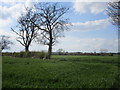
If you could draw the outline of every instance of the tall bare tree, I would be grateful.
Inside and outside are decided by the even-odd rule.
[[[112,0],[112,1],[108,3],[108,7],[107,11],[109,16],[110,16],[112,20],[112,24],[117,26],[118,28],[118,53],[120,53],[120,0]]]
[[[14,43],[8,39],[11,38],[9,36],[1,35],[0,38],[0,52],[1,52],[6,49],[10,49],[10,45]]]
[[[25,47],[25,51],[28,52],[29,50],[29,46],[30,46],[32,42],[37,36],[38,29],[36,28],[35,27],[33,23],[31,22],[36,22],[36,17],[35,19],[36,16],[35,11],[31,8],[26,8],[26,13],[22,13],[21,16],[20,18],[19,16],[17,23],[19,24],[15,27],[17,27],[17,30],[15,30],[12,28],[11,28],[13,32],[14,32],[18,35],[17,40],[21,45]]]
[[[39,3],[35,5],[37,12],[37,20],[36,24],[33,22],[36,27],[41,31],[40,35],[38,39],[38,43],[39,42],[45,45],[48,45],[48,57],[46,58],[50,59],[51,58],[52,50],[52,45],[53,47],[56,43],[58,38],[64,36],[63,32],[66,30],[68,30],[67,23],[68,25],[68,19],[64,19],[63,17],[65,13],[66,14],[69,9],[70,8],[68,8],[61,6],[57,3]]]
[[[108,3],[108,5],[107,12],[109,16],[110,16],[112,20],[112,24],[115,25],[117,25],[120,30],[120,0],[114,0]]]

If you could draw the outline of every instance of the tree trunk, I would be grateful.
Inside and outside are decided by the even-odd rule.
[[[49,45],[48,51],[48,55],[47,58],[50,59],[51,59],[52,47],[52,45]]]
[[[25,46],[25,52],[29,52],[29,46]]]
[[[52,31],[49,32],[50,38],[50,39],[48,51],[48,57],[46,58],[51,59],[52,49]]]
[[[4,49],[2,48],[1,48],[0,51],[1,54]]]
[[[0,53],[2,53],[2,50],[0,48]]]

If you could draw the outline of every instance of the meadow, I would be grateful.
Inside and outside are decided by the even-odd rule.
[[[109,88],[118,87],[118,82],[119,84],[118,77],[119,73],[118,63],[118,56],[72,56],[68,55],[64,56],[57,55],[53,55],[51,60],[36,59],[28,58],[20,58],[7,56],[3,56],[2,59],[2,64],[3,68],[2,75],[2,84],[3,88]]]

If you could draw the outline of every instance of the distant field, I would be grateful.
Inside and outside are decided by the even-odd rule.
[[[116,82],[116,78],[118,75],[118,65],[117,67],[118,61],[118,57],[116,56],[52,56],[52,60],[33,59],[27,58],[23,58],[5,57],[4,55],[3,60],[3,88],[109,88],[114,87],[114,85]]]

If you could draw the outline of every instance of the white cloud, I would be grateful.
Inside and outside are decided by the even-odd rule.
[[[102,12],[105,11],[106,7],[107,6],[103,3],[93,3],[90,7],[91,14],[92,13],[97,14]]]
[[[79,2],[79,0],[75,0],[73,4],[73,9],[74,7],[75,11],[81,14],[91,12],[89,13],[96,14],[101,13],[101,12],[105,11],[106,7],[106,4],[101,2]]]
[[[25,7],[33,7],[31,6],[35,3],[28,1],[30,0],[25,1],[27,2],[21,3],[16,3],[11,5],[12,2],[9,3],[9,6],[11,7],[4,6],[0,6],[0,10],[1,14],[0,15],[0,19],[7,19],[8,17],[11,18],[17,19],[21,14],[21,13],[25,11]]]
[[[16,38],[16,34],[10,30],[6,30],[0,29],[0,35],[4,35],[12,37],[11,38],[12,41],[13,39],[13,42]]]
[[[34,2],[31,0],[26,0],[25,5],[27,7],[32,7],[35,2],[34,0]]]
[[[54,50],[58,49],[62,47],[64,49],[68,51],[89,51],[98,50],[98,51],[102,48],[108,49],[110,51],[115,51],[117,50],[117,46],[116,43],[118,43],[114,40],[105,39],[101,38],[90,38],[92,39],[86,38],[82,39],[68,36],[69,37],[63,38],[65,39],[61,38],[60,41],[61,39],[60,44],[56,45],[58,46],[53,47]],[[19,44],[16,40],[16,34],[9,30],[4,29],[3,27],[9,27],[10,29],[9,25],[12,24],[12,20],[17,18],[20,15],[21,11],[24,11],[24,4],[20,3],[11,3],[13,4],[9,7],[5,6],[0,6],[0,10],[1,14],[0,15],[2,14],[2,16],[0,16],[0,35],[2,35],[3,34],[12,37],[9,39],[15,43],[13,46],[12,46],[10,51],[19,51],[24,50],[24,47]],[[103,20],[90,21],[77,23],[73,23],[73,27],[71,27],[72,30],[79,31],[93,30],[97,30],[105,27],[108,25],[109,25],[108,19],[101,19]],[[80,12],[85,13],[87,12],[87,8],[89,10],[92,12],[90,13],[98,13],[102,12],[103,9],[100,9],[99,11],[99,7],[102,7],[98,5],[98,7],[94,8],[95,7],[91,5],[91,3],[88,3],[88,6],[90,5],[91,7],[89,9],[88,8],[87,6],[83,4],[82,8]],[[43,50],[43,49],[47,50],[47,47],[33,43],[30,48],[30,50]],[[26,1],[26,5],[29,6],[33,5],[32,4],[31,2],[30,4],[28,0],[28,4]],[[81,4],[78,4],[78,13],[79,11],[79,5]],[[96,4],[97,6],[97,3]]]
[[[24,9],[24,8],[23,4],[16,4],[12,6],[13,7],[8,8],[8,12],[10,13],[12,18],[17,19],[21,14],[21,13]]]
[[[9,17],[7,16],[11,16],[10,15],[6,6],[2,7],[1,5],[0,7],[0,11],[1,15],[0,13],[0,19],[7,19]]]
[[[0,28],[2,28],[8,26],[12,23],[12,21],[9,17],[8,19],[0,19]]]
[[[7,19],[12,17],[13,18],[17,18],[19,12],[20,14],[21,11],[23,6],[21,5],[23,4],[14,4],[16,5],[12,5],[11,7],[4,6],[0,6],[0,13],[1,11],[0,19],[4,19],[2,20]]]
[[[93,52],[95,50],[96,52],[100,52],[100,49],[107,49],[109,53],[110,52],[117,52],[118,50],[118,41],[117,39],[113,39],[97,38],[83,38],[75,37],[67,36],[64,38],[60,38],[59,41],[61,43],[55,44],[57,45],[53,47],[53,51],[55,51],[59,49],[59,48],[63,48],[66,51],[75,51],[79,52],[77,51],[84,52]],[[17,37],[15,33],[11,31],[0,30],[3,33],[0,33],[1,36],[3,34],[11,37],[10,40],[15,44],[13,45],[12,45],[10,50],[4,50],[7,51],[13,51],[11,52],[18,51],[23,51],[24,49],[24,48],[20,43],[16,41],[16,37]],[[41,45],[34,42],[33,42],[30,47],[31,52],[32,51],[36,51],[47,50],[48,48],[47,46]]]
[[[0,8],[0,30],[6,30],[4,29],[9,28],[10,30],[11,26],[15,25],[13,26],[15,26],[17,18],[22,14],[20,13],[25,11],[25,10],[24,6],[29,7],[31,7],[34,3],[29,1],[29,0],[26,1],[25,3],[25,1],[20,3],[12,2],[7,3],[9,2],[0,2],[4,4],[0,4],[1,5]],[[1,34],[3,32],[1,31],[0,31]]]
[[[108,17],[107,19],[103,19],[92,21],[83,22],[81,23],[82,22],[78,23],[72,23],[71,22],[72,26],[69,26],[72,31],[84,31],[93,30],[97,30],[102,29],[106,27],[110,24],[109,19]]]
[[[118,43],[115,39],[111,39],[99,38],[83,38],[79,39],[81,38],[66,36],[68,37],[62,38],[60,40],[61,43],[60,43],[53,48],[55,51],[60,48],[62,48],[67,51],[78,51],[82,52],[80,51],[85,52],[93,52],[94,50],[98,52],[101,50],[99,49],[106,49],[110,52],[117,52],[118,48]]]
[[[31,2],[73,2],[75,0],[28,0]],[[116,1],[118,2],[120,0],[77,0],[80,2],[103,2]],[[18,1],[14,0],[5,0],[2,2],[16,2],[14,1],[19,2],[24,2],[26,0],[16,0]]]

